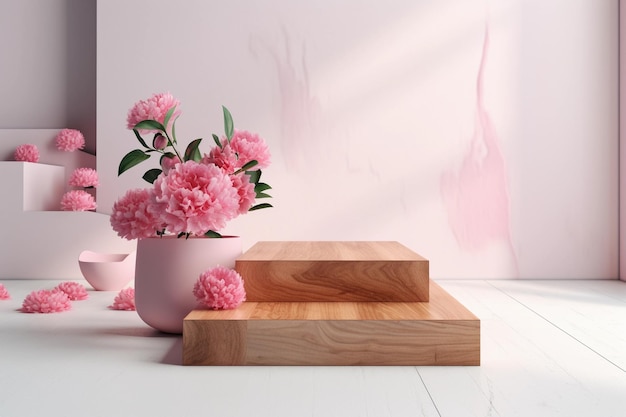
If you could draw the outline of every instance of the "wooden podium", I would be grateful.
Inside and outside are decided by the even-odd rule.
[[[397,242],[259,242],[237,260],[236,268],[244,279],[248,300],[235,310],[194,310],[184,319],[183,340],[183,365],[480,365],[480,320],[429,278],[428,261]]]

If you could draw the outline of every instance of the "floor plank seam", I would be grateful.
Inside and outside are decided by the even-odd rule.
[[[595,354],[621,371],[626,373],[626,369],[622,367],[585,343],[562,328],[532,308],[516,298],[504,290],[493,285],[489,281],[485,281],[488,285],[500,292],[514,301],[546,322],[569,337]]]

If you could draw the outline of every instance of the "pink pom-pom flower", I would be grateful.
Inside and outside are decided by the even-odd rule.
[[[213,164],[206,165],[192,161],[188,161],[174,166],[167,175],[160,175],[154,183],[155,197],[157,203],[165,204],[165,209],[161,216],[162,222],[168,225],[167,230],[171,233],[190,233],[196,235],[202,235],[209,230],[217,231],[225,227],[226,223],[238,215],[239,203],[239,196],[228,175]]]
[[[67,311],[71,309],[71,302],[67,294],[61,291],[55,289],[53,290],[42,290],[34,291],[27,295],[22,304],[21,311],[27,313],[51,313]]]
[[[11,298],[9,293],[8,291],[3,284],[0,283],[0,300],[7,300]]]
[[[81,300],[85,300],[89,298],[89,296],[84,286],[80,284],[75,282],[67,281],[68,282],[63,282],[58,285],[55,289],[63,292],[67,295],[70,300],[74,301]]]
[[[98,176],[97,171],[91,168],[86,168],[82,167],[74,170],[71,175],[69,181],[69,185],[75,187],[81,187],[85,188],[92,187],[97,187],[99,184],[99,180]]]
[[[79,130],[71,129],[62,129],[57,135],[55,139],[56,146],[58,150],[69,152],[75,151],[79,149],[83,149],[85,145],[85,140],[83,134]]]
[[[146,120],[155,120],[162,124],[168,111],[172,108],[176,107],[166,129],[169,130],[172,124],[181,113],[178,107],[180,102],[169,93],[158,93],[145,100],[141,100],[134,105],[129,111],[127,117],[127,128],[130,130],[134,129],[135,125],[140,122]],[[157,132],[156,130],[140,129],[140,133]]]
[[[135,290],[132,288],[126,288],[121,290],[115,298],[112,305],[109,306],[110,309],[116,310],[135,311]]]
[[[158,210],[156,210],[152,189],[132,189],[127,191],[123,197],[119,199],[114,203],[110,219],[110,223],[114,231],[121,237],[129,240],[146,238],[156,236],[156,232],[163,229]]]
[[[193,294],[200,303],[211,309],[235,309],[244,302],[246,298],[246,294],[241,275],[234,270],[221,266],[217,266],[202,273],[194,285]]]
[[[230,144],[235,152],[236,152],[242,165],[246,164],[252,160],[256,160],[259,164],[252,169],[263,169],[268,167],[271,162],[271,155],[267,144],[258,134],[249,132],[244,130],[239,130],[235,129]]]
[[[96,209],[96,205],[94,197],[90,194],[83,190],[73,190],[65,193],[62,198],[61,203],[61,209],[64,211],[83,211],[94,210]]]
[[[39,151],[36,145],[30,144],[19,145],[15,150],[14,155],[14,160],[17,161],[36,163],[39,161]]]

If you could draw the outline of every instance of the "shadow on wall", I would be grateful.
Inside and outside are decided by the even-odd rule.
[[[7,40],[0,45],[0,96],[12,98],[0,103],[0,129],[51,129],[72,128],[80,130],[85,136],[87,153],[96,154],[96,0],[30,0],[26,2],[5,2],[0,19],[0,36]]]

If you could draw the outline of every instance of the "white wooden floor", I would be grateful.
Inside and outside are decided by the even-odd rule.
[[[146,327],[134,313],[107,310],[116,293],[90,292],[90,300],[74,303],[73,311],[51,315],[29,315],[16,312],[26,294],[33,289],[53,287],[57,282],[3,280],[13,297],[10,301],[0,301],[0,417],[46,416],[269,416],[273,417],[428,416],[462,417],[467,416],[615,416],[626,417],[626,283],[615,281],[437,281],[482,320],[482,365],[477,367],[180,367],[181,342],[179,337],[161,335]]]

